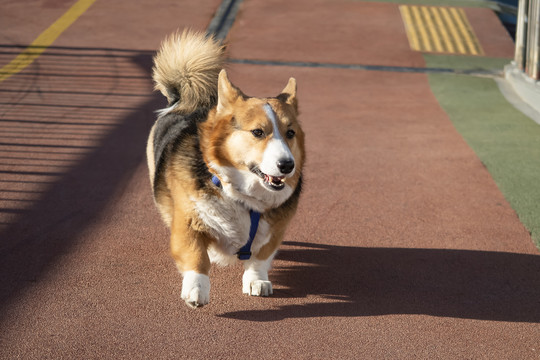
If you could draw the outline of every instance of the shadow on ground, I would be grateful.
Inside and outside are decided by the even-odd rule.
[[[275,284],[288,289],[276,291],[276,296],[302,298],[312,295],[319,301],[313,302],[312,298],[304,304],[285,305],[275,309],[223,313],[221,317],[254,321],[275,321],[287,318],[301,318],[335,316],[370,316],[390,314],[424,314],[434,316],[499,321],[540,323],[540,256],[510,253],[479,251],[453,250],[385,248],[366,248],[287,242],[286,245],[300,248],[285,249],[279,253],[278,259],[286,261],[290,266],[276,268],[272,277]]]
[[[101,213],[118,195],[145,157],[146,138],[155,117],[154,110],[163,106],[161,98],[149,95],[145,102],[141,103],[124,117],[115,122],[114,127],[104,136],[99,145],[87,153],[77,164],[60,174],[59,180],[55,181],[32,206],[0,233],[0,308],[15,300],[19,291],[39,280],[56,259],[76,245],[78,236],[94,223]],[[132,61],[145,70],[150,82],[151,54],[125,55]],[[85,108],[81,107],[76,115],[85,116]],[[93,95],[106,97],[107,93]],[[27,157],[33,156],[29,149]],[[92,75],[88,75],[88,79],[93,79]],[[62,147],[61,143],[55,146]]]

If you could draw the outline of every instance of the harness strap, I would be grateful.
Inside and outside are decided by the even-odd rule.
[[[251,222],[248,242],[236,253],[239,260],[246,260],[250,259],[251,255],[251,247],[255,236],[257,231],[260,218],[260,213],[250,209],[250,218]]]
[[[221,183],[219,179],[216,175],[213,175],[212,177],[212,181],[214,184],[215,185],[219,188],[223,187],[222,186]]]
[[[247,242],[236,254],[239,260],[249,260],[252,254],[251,249],[252,244],[257,232],[260,218],[261,214],[259,212],[249,209],[250,219],[250,223],[249,238]],[[212,181],[217,187],[221,188],[222,186],[220,181],[217,176],[213,175],[212,177]]]

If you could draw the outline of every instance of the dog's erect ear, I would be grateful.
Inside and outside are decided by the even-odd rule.
[[[217,113],[225,113],[230,108],[240,95],[239,91],[232,85],[228,78],[226,71],[223,68],[219,74],[218,81],[218,92]]]
[[[296,94],[297,88],[296,81],[295,79],[291,77],[288,82],[286,86],[282,91],[280,95],[277,96],[277,98],[284,102],[293,106],[296,111],[297,109],[297,103]]]

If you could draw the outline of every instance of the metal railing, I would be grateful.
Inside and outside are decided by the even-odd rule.
[[[514,94],[517,95],[524,104],[520,105],[530,117],[540,124],[540,82],[540,66],[539,62],[540,48],[540,0],[519,0],[516,34],[515,56],[513,61],[505,67],[505,78],[510,86]]]
[[[530,78],[536,81],[540,80],[540,66],[539,62],[540,44],[540,0],[519,0],[516,34],[516,42],[514,62],[516,67]]]

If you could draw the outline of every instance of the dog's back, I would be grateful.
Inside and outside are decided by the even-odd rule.
[[[153,78],[155,83],[155,89],[160,91],[168,99],[168,106],[158,112],[158,118],[151,131],[147,146],[147,158],[149,173],[155,200],[166,223],[170,225],[170,217],[168,193],[164,181],[164,173],[165,163],[180,145],[192,148],[194,155],[190,157],[192,163],[187,165],[195,170],[195,176],[200,184],[210,176],[202,159],[198,145],[197,130],[197,123],[205,120],[208,110],[216,104],[217,98],[217,80],[224,61],[224,49],[216,40],[201,33],[186,30],[182,33],[176,33],[165,39],[162,44],[160,50],[154,58]]]

